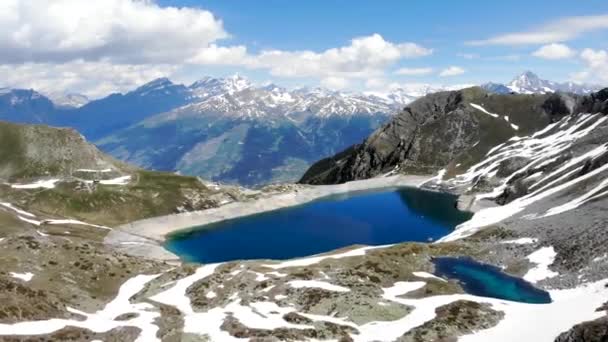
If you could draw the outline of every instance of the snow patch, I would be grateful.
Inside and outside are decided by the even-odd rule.
[[[28,184],[10,184],[11,187],[17,189],[33,189],[44,188],[48,189],[55,188],[55,184],[61,180],[59,179],[52,179],[48,180],[40,180],[36,182]]]
[[[520,238],[518,239],[501,241],[502,244],[533,244],[537,242],[538,240],[539,239],[531,238]]]
[[[552,246],[547,247],[543,247],[538,250],[527,256],[527,259],[532,263],[537,265],[526,273],[523,278],[527,281],[534,283],[545,279],[554,277],[559,275],[559,273],[550,270],[549,267],[554,261],[557,254]]]
[[[477,104],[471,103],[469,104],[474,108],[478,110],[495,118],[499,118],[500,116],[500,115],[493,113],[492,113],[488,111],[483,107]]]
[[[24,273],[22,273],[10,272],[10,275],[14,278],[22,280],[26,282],[28,282],[33,278],[34,274],[30,272]]]
[[[421,272],[421,271],[419,272],[412,272],[413,275],[420,278],[430,279],[434,279],[439,280],[443,282],[447,282],[448,281],[444,279],[436,276],[432,274],[425,272]]]

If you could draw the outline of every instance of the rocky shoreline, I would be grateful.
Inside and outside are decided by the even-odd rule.
[[[168,251],[162,245],[168,235],[203,225],[287,207],[300,205],[329,196],[355,192],[397,187],[418,187],[429,180],[432,176],[395,175],[334,185],[308,186],[296,189],[289,189],[285,192],[262,197],[253,201],[237,202],[226,204],[220,207],[199,211],[182,213],[146,219],[133,222],[117,227],[108,233],[103,241],[114,249],[130,255],[158,260],[171,261],[177,261],[179,257]]]

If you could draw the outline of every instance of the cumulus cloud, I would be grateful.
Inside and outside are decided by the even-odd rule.
[[[331,77],[354,78],[365,78],[383,73],[385,68],[404,58],[413,58],[425,56],[431,54],[432,50],[423,47],[414,43],[394,43],[387,41],[379,34],[374,34],[369,36],[352,39],[349,45],[342,47],[329,49],[321,52],[307,51],[291,51],[271,50],[263,51],[258,55],[249,57],[245,64],[252,68],[264,68],[269,69],[272,75],[286,77]]]
[[[471,45],[516,45],[547,44],[557,42],[563,42],[571,40],[589,32],[594,31],[608,29],[608,13],[603,15],[583,16],[568,17],[553,21],[541,27],[525,32],[507,33],[486,39],[467,42]]]
[[[410,76],[416,76],[427,75],[433,73],[434,69],[432,68],[427,67],[425,68],[401,68],[395,71],[395,74],[399,75]]]
[[[218,53],[217,48],[210,44],[229,37],[221,21],[208,11],[192,8],[161,7],[151,1],[127,0],[84,1],[78,0],[2,0],[0,4],[0,48],[3,52],[0,56],[0,62],[5,63],[40,62],[62,62],[78,59],[93,61],[105,59],[123,63],[167,63],[180,62],[193,56],[200,55],[207,49],[211,49],[210,53]]]
[[[551,43],[553,44],[548,44],[541,47],[537,50],[532,53],[533,56],[540,58],[553,60],[570,58],[574,56],[576,52],[566,45],[557,43]]]
[[[439,74],[440,77],[447,77],[460,75],[465,73],[465,71],[463,68],[456,66],[450,66],[450,67],[443,69]]]
[[[60,64],[44,63],[26,63],[14,65],[0,65],[0,79],[13,87],[24,88],[32,88],[47,94],[57,94],[64,91],[77,92],[82,92],[93,98],[104,96],[112,92],[124,92],[157,78],[172,75],[179,70],[180,66],[165,64],[144,64],[140,65],[130,64],[113,64],[106,61],[92,62],[79,60]]]
[[[411,42],[390,42],[378,34],[354,38],[344,46],[318,51],[305,50],[291,51],[269,49],[252,54],[245,45],[230,45],[230,35],[224,27],[223,22],[208,11],[197,8],[162,7],[151,0],[113,0],[93,1],[71,0],[1,0],[0,5],[0,63],[2,70],[18,69],[22,74],[4,78],[3,83],[10,86],[24,85],[28,87],[44,86],[55,81],[56,87],[74,89],[81,85],[80,91],[94,96],[106,88],[112,88],[107,77],[117,77],[116,90],[125,89],[122,85],[150,79],[141,75],[149,71],[150,75],[182,69],[219,65],[268,71],[273,76],[295,78],[318,79],[322,84],[335,88],[345,87],[354,79],[359,80],[383,76],[388,68],[403,59],[422,57],[431,54],[432,50]]]
[[[573,80],[580,82],[589,82],[600,83],[603,85],[608,85],[608,50],[594,50],[589,48],[582,51],[579,56],[586,66],[584,70],[573,75]]]
[[[330,76],[330,77],[323,78],[320,83],[321,83],[321,86],[334,90],[338,90],[346,88],[349,84],[349,80],[345,78],[339,77]]]

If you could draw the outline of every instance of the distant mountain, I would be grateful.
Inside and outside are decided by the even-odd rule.
[[[240,183],[248,186],[280,181],[295,181],[311,163],[323,156],[334,153],[354,143],[359,142],[414,98],[401,93],[385,96],[371,94],[345,93],[318,88],[289,90],[272,84],[260,87],[254,86],[241,76],[222,79],[206,78],[187,87],[191,95],[190,103],[158,115],[153,116],[99,140],[98,144],[102,149],[119,158],[144,167],[201,176],[219,181]]]
[[[361,141],[405,106],[416,99],[431,93],[460,89],[467,86],[442,87],[425,84],[412,84],[385,92],[354,93],[315,88],[288,89],[272,84],[256,86],[243,77],[237,75],[227,78],[206,77],[188,86],[176,84],[165,78],[155,80],[124,94],[114,94],[88,103],[86,97],[75,94],[53,97],[54,101],[32,90],[4,89],[0,91],[0,119],[23,123],[41,123],[75,128],[89,139],[97,142],[101,148],[117,157],[144,167],[200,176],[226,182],[235,182],[250,186],[277,181],[294,181],[313,162]],[[593,87],[567,83],[561,84],[544,80],[527,71],[508,84],[488,83],[481,87],[492,93],[544,93],[554,91],[569,91],[580,94],[588,93]]]
[[[89,139],[97,139],[103,136],[136,123],[152,115],[170,110],[188,103],[191,98],[191,92],[187,87],[173,83],[166,78],[159,78],[125,94],[114,94],[98,100],[92,101],[81,107],[63,114],[59,122],[54,123],[76,128]]]
[[[538,76],[530,71],[526,71],[513,79],[510,83],[505,86],[512,92],[523,94],[540,94],[560,92],[567,92],[580,95],[586,95],[602,89],[598,86],[585,84],[578,84],[571,82],[560,83],[542,79]],[[500,91],[504,91],[504,88],[499,88]]]
[[[499,83],[490,82],[481,85],[481,88],[491,93],[498,94],[508,94],[512,92],[512,90],[508,87],[504,85]]]
[[[79,108],[85,105],[90,102],[89,98],[85,95],[74,93],[69,93],[65,94],[52,94],[48,96],[56,107],[62,109],[74,109]]]
[[[44,123],[53,121],[55,110],[54,104],[45,96],[33,90],[20,89],[0,88],[0,120],[3,120],[20,123]]]

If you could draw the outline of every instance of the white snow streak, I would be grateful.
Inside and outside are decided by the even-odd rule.
[[[36,182],[28,184],[10,184],[11,187],[17,189],[34,189],[43,188],[50,189],[55,187],[55,183],[59,182],[61,180],[59,179],[51,179],[49,180],[40,180]]]
[[[312,280],[292,280],[286,284],[294,288],[318,288],[336,292],[349,292],[350,290],[349,288],[336,285],[325,282],[318,281]]]
[[[469,104],[474,108],[478,110],[495,118],[499,118],[500,116],[500,115],[493,113],[492,113],[488,111],[483,107],[477,104],[471,103]]]
[[[557,254],[552,246],[544,247],[527,256],[528,260],[537,265],[531,269],[524,275],[523,279],[530,282],[535,283],[539,281],[559,275],[559,273],[550,270],[549,267],[554,261]]]
[[[22,273],[10,272],[10,275],[14,278],[22,280],[26,282],[28,282],[33,278],[34,274],[30,272]]]

